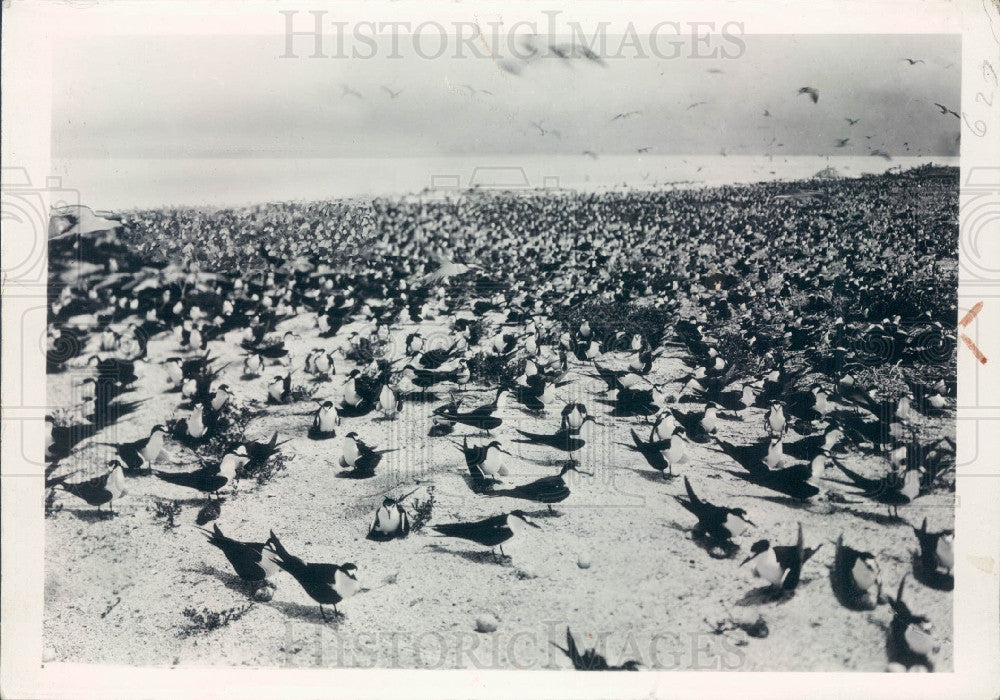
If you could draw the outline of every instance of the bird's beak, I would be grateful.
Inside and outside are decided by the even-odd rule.
[[[747,563],[752,559],[754,555],[749,555],[751,556],[746,557],[740,564],[741,567]]]
[[[743,518],[749,525],[753,527],[757,527],[755,523],[746,518]]]
[[[541,529],[539,525],[538,525],[532,521],[528,520],[524,520],[528,525],[537,529]]]

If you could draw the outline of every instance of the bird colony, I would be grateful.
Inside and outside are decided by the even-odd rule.
[[[925,168],[851,180],[820,180],[658,192],[465,192],[444,198],[282,203],[224,210],[170,209],[127,212],[101,229],[51,240],[47,352],[49,404],[45,449],[46,656],[50,660],[115,663],[545,668],[929,671],[950,669],[954,484],[957,171]]]

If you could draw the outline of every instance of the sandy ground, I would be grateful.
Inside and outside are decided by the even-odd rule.
[[[603,422],[581,454],[582,467],[595,476],[568,475],[572,495],[549,517],[537,503],[472,495],[462,475],[468,473],[461,453],[444,438],[427,438],[431,404],[407,404],[398,420],[344,419],[339,435],[355,429],[368,444],[403,448],[385,457],[374,479],[338,479],[341,438],[318,443],[305,438],[312,402],[267,408],[267,415],[251,424],[247,435],[266,440],[274,429],[291,440],[283,450],[294,457],[285,473],[262,487],[245,483],[226,501],[217,524],[232,537],[262,541],[273,528],[290,551],[309,561],[357,564],[369,589],[340,605],[346,618],[325,624],[316,605],[290,576],[279,572],[273,601],[253,603],[239,619],[211,632],[186,635],[186,607],[217,612],[247,606],[250,598],[221,553],[207,544],[193,521],[203,502],[184,489],[148,477],[130,478],[115,519],[96,519],[92,508],[65,493],[56,497],[63,509],[46,519],[46,661],[157,665],[570,668],[569,661],[549,642],[563,643],[567,624],[584,647],[596,646],[614,664],[631,658],[650,668],[828,671],[884,671],[889,607],[861,613],[843,608],[832,594],[829,575],[836,537],[877,555],[889,593],[909,571],[916,541],[907,522],[886,523],[884,508],[862,502],[794,504],[726,473],[740,468],[709,446],[691,445],[690,462],[675,471],[689,476],[698,494],[712,502],[744,507],[757,526],[733,560],[714,559],[687,534],[695,519],[672,498],[684,492],[681,478],[666,480],[647,466],[641,456],[618,446],[637,419],[612,419],[596,401],[601,382],[581,376],[582,367],[570,365],[575,384],[560,391],[563,398],[579,397]],[[477,519],[519,507],[538,514],[540,529],[504,548],[512,559],[498,564],[486,549],[468,541],[437,537],[429,527],[400,540],[381,543],[364,539],[375,509],[388,489],[397,494],[420,487],[410,500],[423,498],[432,484],[436,500],[430,524]],[[792,545],[797,521],[803,524],[807,546],[823,545],[804,569],[802,582],[792,599],[779,603],[761,599],[762,582],[738,565],[758,537]],[[95,440],[122,441],[144,438],[152,424],[183,415],[157,361],[179,352],[176,337],[163,336],[150,342],[150,360],[131,398],[149,398],[136,413],[100,433]],[[952,594],[928,589],[909,576],[904,598],[913,611],[928,615],[938,631],[937,671],[952,669]],[[500,412],[505,424],[493,433],[517,456],[543,460],[557,455],[547,449],[513,443],[514,427],[542,432],[558,426],[558,406],[537,418],[511,407]],[[222,375],[240,399],[264,399],[269,376],[242,382],[238,332],[210,344],[212,354],[232,363]],[[926,515],[932,530],[953,526],[953,496],[933,494],[901,509],[901,516],[915,525]],[[317,338],[314,314],[305,314],[278,327],[303,334],[295,344],[296,383],[312,382],[300,367],[309,349],[338,343]],[[720,437],[745,444],[762,436],[761,410],[751,409],[746,423],[722,422]],[[167,531],[150,510],[154,497],[182,500],[179,527]],[[505,487],[555,472],[555,468],[514,457]],[[716,622],[756,620],[764,618],[771,634],[760,640],[740,631],[712,634]],[[78,372],[50,376],[49,405],[71,402]],[[651,376],[659,382],[684,374],[678,356],[658,359]],[[345,363],[339,361],[335,379],[315,396],[339,400]],[[851,456],[844,463],[874,476],[883,468],[877,461]],[[488,614],[500,621],[494,634],[476,633],[476,619]],[[83,450],[80,461],[103,465],[108,447]],[[623,355],[608,354],[601,362],[624,368]],[[180,462],[189,459],[178,445],[167,445]],[[582,555],[592,563],[586,570],[577,565]],[[394,331],[399,342],[413,327]],[[456,425],[455,436],[475,431]]]

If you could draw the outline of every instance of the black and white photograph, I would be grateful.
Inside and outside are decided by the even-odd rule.
[[[985,233],[966,244],[964,153],[997,122],[969,107],[976,89],[989,98],[1000,62],[966,62],[959,22],[912,30],[766,32],[743,20],[682,21],[665,6],[659,23],[582,22],[570,7],[536,8],[529,22],[468,10],[466,22],[428,11],[395,16],[387,4],[364,21],[330,6],[272,5],[263,13],[270,31],[127,31],[108,26],[51,41],[50,166],[43,183],[14,159],[4,162],[4,221],[29,222],[32,193],[44,189],[43,232],[44,255],[35,272],[42,299],[32,315],[44,328],[16,344],[43,357],[44,397],[20,390],[39,427],[18,427],[21,455],[39,455],[33,511],[39,524],[42,666],[368,670],[953,673],[956,664],[956,602],[963,594],[956,544],[957,482],[990,454],[959,425],[959,363],[989,395],[992,345],[976,333],[998,300],[959,298],[960,252],[988,270],[995,240]]]

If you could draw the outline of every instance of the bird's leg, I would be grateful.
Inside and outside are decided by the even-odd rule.
[[[322,617],[325,622],[329,621],[327,617],[324,609],[322,604],[319,605]]]
[[[548,512],[553,515],[555,514],[555,511],[553,509],[551,504],[548,504]]]
[[[505,557],[506,556],[502,548],[502,543],[499,547],[501,555],[501,557]]]

